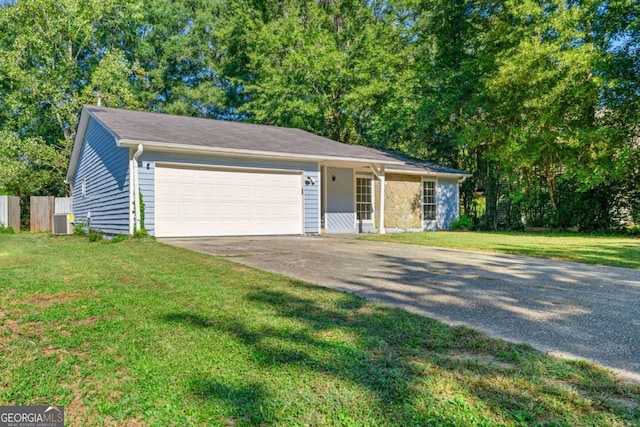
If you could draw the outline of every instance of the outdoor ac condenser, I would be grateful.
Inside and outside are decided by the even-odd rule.
[[[69,214],[54,214],[53,217],[52,226],[53,230],[52,231],[54,235],[71,234],[73,233],[73,224],[72,226],[73,215]]]

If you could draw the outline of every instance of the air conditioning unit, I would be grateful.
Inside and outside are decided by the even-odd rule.
[[[53,217],[52,226],[54,235],[58,235],[71,234],[73,233],[73,214],[54,214]]]

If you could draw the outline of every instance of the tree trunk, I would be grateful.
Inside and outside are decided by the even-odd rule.
[[[493,231],[497,230],[498,224],[498,209],[499,187],[496,168],[492,161],[487,161],[485,167],[485,201],[486,205],[485,218],[485,229]]]

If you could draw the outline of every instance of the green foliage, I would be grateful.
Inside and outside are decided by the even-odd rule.
[[[109,242],[112,243],[117,243],[124,242],[130,240],[130,236],[122,234],[118,234],[110,239]]]
[[[608,126],[606,113],[597,113],[602,107],[601,95],[608,82],[603,76],[601,65],[606,61],[608,52],[598,46],[597,35],[586,33],[583,23],[592,20],[596,2],[585,2],[581,5],[563,4],[550,9],[526,1],[527,7],[518,4],[510,9],[509,19],[516,19],[522,29],[519,41],[496,55],[497,70],[484,79],[492,108],[487,121],[480,126],[489,126],[494,138],[489,155],[501,164],[513,184],[520,185],[523,177],[534,178],[545,185],[552,210],[559,215],[560,201],[559,180],[569,179],[577,183],[577,191],[587,191],[617,179],[625,166],[621,156],[624,152],[622,129]],[[557,218],[558,224],[565,225],[566,219]]]
[[[85,224],[80,222],[76,222],[74,225],[73,232],[74,235],[79,236],[83,236],[86,234],[85,225]]]
[[[133,236],[135,238],[143,238],[148,236],[148,233],[145,227],[145,204],[143,200],[143,196],[141,192],[139,198],[140,209],[140,213],[139,226],[134,229]]]
[[[139,226],[140,230],[145,230],[145,234],[146,233],[145,226],[145,210],[146,206],[144,202],[142,193],[141,191],[139,196],[140,214],[140,219]]]
[[[637,169],[629,163],[630,156],[637,156],[638,127],[629,124],[638,123],[638,64],[630,59],[640,40],[637,23],[639,8],[624,0],[608,2],[606,8],[598,1],[575,2],[533,1],[499,3],[460,1],[435,1],[418,8],[419,17],[414,28],[421,51],[420,103],[416,113],[421,120],[425,140],[418,146],[429,147],[428,155],[433,159],[474,172],[474,176],[463,185],[462,208],[472,215],[474,192],[483,193],[487,204],[481,226],[490,229],[510,224],[503,221],[507,199],[522,198],[513,225],[522,226],[521,220],[568,226],[584,221],[567,215],[563,203],[579,206],[558,188],[563,182],[572,181],[578,193],[584,194],[596,188],[610,187],[609,203],[613,212],[623,207],[637,213],[640,202],[628,203],[628,193],[618,185],[629,180],[623,176]]]
[[[15,232],[12,226],[4,226],[4,225],[0,223],[0,234],[15,234]]]
[[[136,229],[133,234],[133,237],[136,238],[143,238],[148,237],[148,231],[144,228],[139,228],[141,229]]]
[[[465,231],[474,229],[473,228],[473,223],[472,219],[468,217],[463,215],[458,219],[454,221],[451,225],[451,229],[454,230],[463,230]]]
[[[22,198],[29,195],[38,194],[45,187],[57,193],[65,191],[62,183],[64,179],[62,173],[68,160],[56,147],[48,144],[41,137],[21,137],[18,133],[0,129],[0,171],[0,188],[3,192],[16,195]]]
[[[246,114],[251,121],[305,129],[347,143],[363,143],[373,145],[388,145],[377,138],[382,126],[382,112],[409,88],[414,71],[410,66],[409,43],[403,37],[402,27],[388,24],[396,12],[391,2],[382,10],[373,10],[363,2],[323,2],[305,1],[301,3],[287,1],[273,8],[259,4],[226,2],[221,12],[226,16],[218,30],[224,51],[236,54],[223,57],[222,67],[229,72],[228,77],[240,87],[243,96],[233,98],[240,113]]]
[[[222,41],[217,33],[217,26],[226,25],[226,20],[220,14],[219,10],[225,2],[209,2],[158,0],[143,0],[143,14],[138,28],[143,36],[132,35],[134,39],[129,45],[131,49],[130,55],[137,61],[144,72],[144,79],[137,79],[133,82],[137,97],[145,109],[159,110],[174,114],[194,116],[210,116],[225,112],[225,88],[232,92],[233,83],[221,77],[220,57],[224,54]]]
[[[98,229],[90,228],[87,233],[87,235],[89,242],[93,242],[102,241],[104,237],[103,238],[103,233],[99,230]]]
[[[628,227],[625,227],[619,230],[619,234],[625,235],[629,236],[640,237],[640,226],[632,226]]]
[[[0,8],[0,150],[0,162],[10,166],[1,170],[0,191],[7,190],[21,196],[50,194],[63,195],[69,191],[63,182],[75,133],[80,109],[83,103],[95,103],[99,92],[106,106],[137,106],[130,88],[132,80],[138,77],[136,63],[127,58],[120,46],[130,46],[141,6],[136,0],[64,0],[52,2],[47,0],[26,0],[3,4]]]
[[[106,51],[91,75],[90,84],[85,86],[83,90],[83,98],[89,100],[93,99],[99,96],[101,104],[112,107],[126,107],[134,109],[138,109],[141,107],[132,90],[130,81],[134,78],[143,79],[145,75],[144,70],[140,67],[138,63],[130,64],[127,60],[123,51],[117,49]]]
[[[493,2],[465,0],[394,0],[373,2],[296,0],[269,2],[243,0],[195,1],[181,0],[23,0],[0,5],[0,192],[22,196],[67,193],[63,181],[82,103],[96,103],[99,96],[105,106],[136,108],[184,115],[243,120],[305,129],[340,141],[391,149],[474,173],[462,186],[461,208],[480,228],[517,227],[537,225],[591,229],[640,221],[640,126],[640,68],[637,52],[640,41],[640,9],[636,0],[562,2],[554,0]],[[581,203],[596,193],[597,207]]]

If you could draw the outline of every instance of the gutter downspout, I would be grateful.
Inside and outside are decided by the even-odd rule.
[[[141,214],[140,199],[139,176],[138,159],[143,152],[143,145],[139,143],[137,150],[134,154],[132,158],[132,177],[134,214],[133,229],[132,233],[140,229],[140,219]]]
[[[130,159],[129,160],[129,214],[129,234],[132,235],[134,234],[135,219],[135,194],[134,187],[135,187],[133,151],[131,148],[129,152]]]

